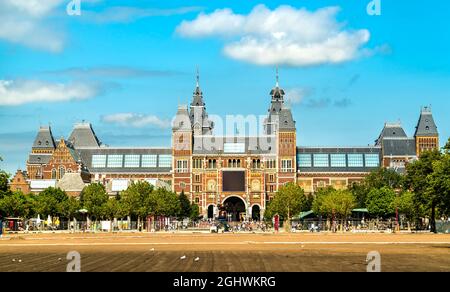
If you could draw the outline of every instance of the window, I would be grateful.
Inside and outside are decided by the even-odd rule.
[[[368,167],[379,167],[379,155],[377,154],[365,154],[365,166]]]
[[[60,179],[63,178],[63,177],[65,173],[65,168],[64,167],[60,167],[59,172],[59,177]]]
[[[315,154],[313,155],[314,163],[314,167],[329,167],[328,154]]]
[[[92,158],[92,167],[95,168],[102,168],[106,167],[106,155],[93,155]]]
[[[52,169],[51,176],[52,179],[56,179],[56,169]]]
[[[199,204],[199,200],[200,202],[199,197],[196,197],[195,199],[195,203],[198,204]]]
[[[331,167],[346,167],[346,159],[345,154],[330,154],[331,162]]]
[[[188,171],[188,161],[186,160],[177,160],[177,172],[182,173],[187,173]]]
[[[125,167],[139,167],[139,163],[140,157],[139,155],[125,155],[125,159],[124,164]]]
[[[312,165],[312,161],[311,154],[299,154],[297,158],[299,168],[300,167],[311,167]]]
[[[288,172],[292,171],[292,160],[290,159],[283,159],[281,162],[282,165],[281,170],[283,172]]]
[[[172,156],[170,155],[159,155],[159,167],[171,167],[172,163]]]
[[[202,160],[200,159],[193,159],[193,168],[196,169],[201,169],[202,167]]]
[[[348,154],[348,167],[363,167],[363,154]]]
[[[194,180],[196,183],[200,183],[201,181],[200,175],[196,175],[194,176]]]
[[[142,159],[141,163],[141,167],[157,167],[157,155],[142,155],[141,158]]]
[[[107,167],[109,168],[113,168],[122,167],[123,157],[123,155],[108,155]]]
[[[198,193],[199,191],[200,193],[200,186],[195,186],[194,191]]]
[[[271,169],[275,169],[276,167],[276,160],[270,159],[272,160],[267,160],[266,163],[266,168]]]

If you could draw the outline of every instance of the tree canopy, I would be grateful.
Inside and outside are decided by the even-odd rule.
[[[283,219],[289,219],[303,211],[307,211],[309,208],[309,201],[306,196],[302,188],[297,185],[297,184],[290,182],[280,188],[274,198],[269,202],[265,212],[265,218],[272,218],[276,213]]]

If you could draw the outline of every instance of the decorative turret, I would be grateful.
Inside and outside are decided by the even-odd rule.
[[[190,105],[190,111],[189,115],[194,132],[194,135],[198,136],[199,135],[208,135],[212,134],[213,122],[209,120],[206,110],[206,105],[203,99],[203,94],[199,84],[199,72],[197,68],[196,83],[196,87],[193,94],[193,99]]]
[[[431,150],[435,149],[439,149],[439,136],[437,128],[433,118],[431,108],[429,107],[423,107],[421,110],[420,116],[417,124],[416,129],[414,136],[416,143],[416,153],[418,157],[422,152]]]

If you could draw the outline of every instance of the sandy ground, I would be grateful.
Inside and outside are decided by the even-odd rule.
[[[145,233],[113,234],[99,233],[97,234],[36,234],[14,235],[0,240],[0,271],[65,271],[68,261],[65,257],[69,251],[78,251],[81,256],[81,271],[131,271],[224,272],[327,271],[366,271],[366,256],[369,251],[378,251],[381,256],[381,271],[450,271],[450,235],[442,234],[314,234],[306,233],[284,234],[196,234]]]

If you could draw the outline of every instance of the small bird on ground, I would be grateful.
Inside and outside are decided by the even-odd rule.
[[[186,256],[184,254],[183,256],[179,258],[182,260],[186,259]]]
[[[12,262],[15,262],[16,260],[17,259],[12,259]]]
[[[19,259],[18,262],[21,263],[22,261],[23,260]]]
[[[61,261],[62,259],[63,258],[58,258],[58,261]]]
[[[150,251],[154,251],[156,249],[153,248],[151,249],[150,250]]]
[[[197,257],[193,260],[196,262],[199,261],[199,257]]]

